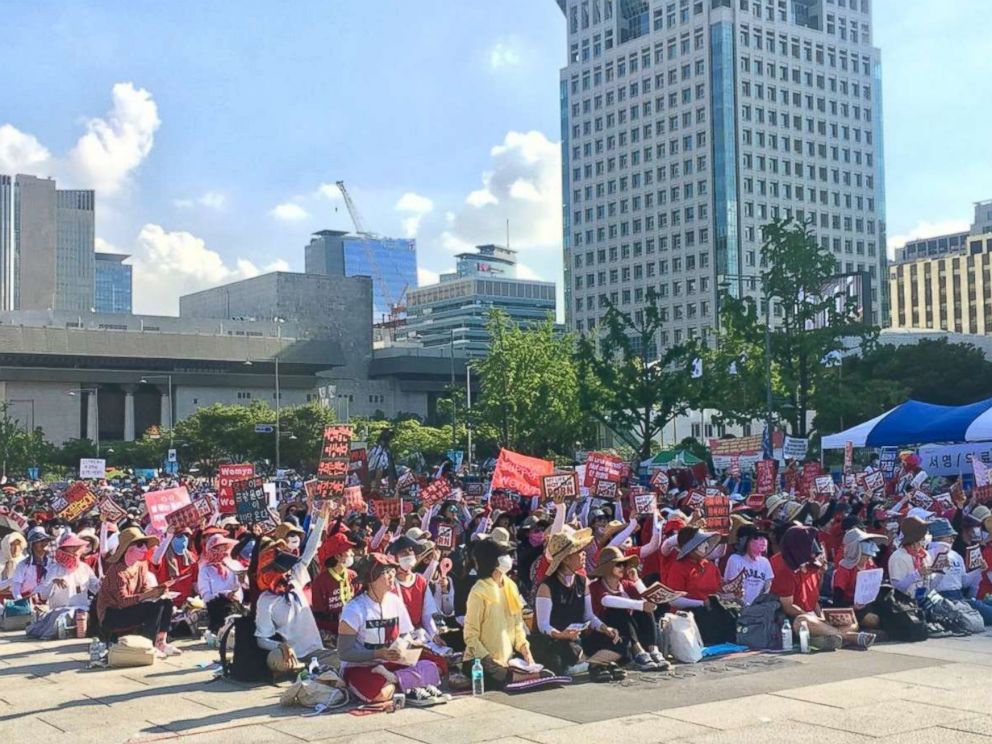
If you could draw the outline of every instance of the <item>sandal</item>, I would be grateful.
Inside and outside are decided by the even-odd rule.
[[[589,678],[592,683],[603,683],[612,681],[613,679],[611,672],[607,665],[597,664],[589,664]]]
[[[627,675],[627,671],[615,663],[608,664],[609,675],[613,681],[621,681],[626,679]]]
[[[866,650],[874,644],[877,638],[876,634],[868,632],[859,632],[857,638],[857,647]]]

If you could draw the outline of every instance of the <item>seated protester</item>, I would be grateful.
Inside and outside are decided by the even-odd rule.
[[[312,583],[312,605],[315,618],[322,637],[329,647],[336,645],[339,619],[344,605],[353,598],[355,585],[356,574],[353,570],[355,545],[344,532],[336,532],[325,539],[319,550],[324,569]]]
[[[50,610],[66,608],[88,610],[90,603],[89,595],[91,591],[95,594],[99,587],[99,582],[91,568],[79,558],[86,546],[87,542],[68,532],[62,538],[55,550],[51,555],[44,579],[37,587],[37,595],[45,600]]]
[[[409,643],[413,628],[395,584],[397,564],[393,557],[372,552],[363,561],[358,574],[363,589],[344,606],[338,626],[338,655],[340,659],[342,678],[356,697],[367,703],[381,703],[390,701],[398,688],[405,694],[408,705],[420,707],[445,702],[440,689],[440,672],[433,663],[421,658],[414,665],[403,664],[401,646]]]
[[[531,569],[534,563],[540,559],[544,548],[547,531],[551,524],[550,520],[542,516],[532,514],[525,519],[518,532],[518,541],[516,550],[517,558],[516,562],[518,580],[525,593],[531,591]]]
[[[855,605],[854,601],[857,576],[860,571],[878,568],[874,559],[878,555],[881,545],[888,541],[885,536],[871,534],[858,528],[851,528],[845,533],[842,543],[843,556],[839,561],[833,573],[832,586],[832,602],[838,607],[853,607],[860,627],[868,629],[879,629],[879,617],[873,605]]]
[[[666,579],[671,566],[677,558],[678,550],[677,536],[679,531],[687,525],[688,517],[680,511],[672,511],[668,516],[662,528],[662,542],[657,552],[647,558],[643,571],[645,584],[650,584],[656,581],[667,584]]]
[[[745,524],[738,529],[734,546],[734,553],[729,556],[723,575],[724,582],[732,582],[743,573],[743,589],[742,604],[746,606],[751,604],[761,595],[769,592],[774,575],[769,559],[765,557],[768,546],[768,535],[752,524]]]
[[[316,657],[319,663],[326,663],[329,652],[324,647],[312,612],[303,595],[303,587],[294,569],[298,562],[297,556],[282,550],[282,543],[278,541],[263,549],[259,557],[257,583],[260,592],[255,607],[255,634],[258,646],[269,652],[267,661],[270,669],[278,673],[292,673],[311,657]]]
[[[942,518],[933,520],[930,524],[931,541],[928,550],[935,563],[940,555],[946,557],[947,565],[943,572],[936,574],[933,588],[945,598],[965,602],[979,612],[985,625],[992,625],[992,606],[967,595],[977,591],[984,570],[980,568],[967,572],[963,557],[951,548],[957,534],[948,520]]]
[[[27,539],[19,532],[11,532],[0,539],[0,599],[11,598],[11,583],[19,564],[25,560],[27,553]]]
[[[159,543],[158,537],[144,535],[138,527],[129,527],[121,531],[117,548],[108,556],[103,579],[97,597],[96,608],[101,628],[112,632],[129,631],[137,625],[141,634],[153,641],[160,656],[172,656],[181,654],[180,650],[167,642],[167,634],[171,624],[174,600],[163,596],[169,587],[167,583],[158,584],[150,570],[147,558],[148,550]]]
[[[205,603],[208,616],[208,629],[214,634],[222,627],[227,617],[236,612],[244,598],[241,577],[245,570],[242,564],[232,558],[231,551],[238,543],[226,536],[226,532],[211,534],[205,542],[198,569],[196,591]]]
[[[702,531],[695,527],[685,527],[679,531],[677,538],[678,549],[677,558],[668,570],[666,586],[686,595],[673,600],[669,605],[674,609],[691,611],[694,616],[705,646],[735,641],[736,636],[736,618],[720,604],[712,599],[720,594],[723,582],[717,566],[709,557],[720,545],[721,536],[717,533]]]
[[[597,577],[589,584],[594,614],[610,626],[617,629],[622,639],[629,647],[629,655],[640,671],[663,671],[671,667],[658,648],[657,627],[653,614],[657,607],[653,603],[640,598],[636,573],[637,557],[633,555],[624,556],[619,547],[609,546],[600,551],[599,563],[590,576]]]
[[[523,600],[515,584],[507,575],[512,567],[512,545],[508,542],[498,542],[490,537],[477,542],[472,550],[481,578],[475,582],[468,597],[464,631],[465,647],[463,670],[469,676],[475,659],[481,659],[487,686],[500,687],[513,680],[514,676],[507,665],[516,654],[529,664],[534,664],[522,616]]]
[[[80,530],[76,533],[78,537],[86,541],[86,545],[80,554],[80,559],[95,572],[97,571],[100,558],[99,539],[96,533],[92,527],[87,527]]]
[[[397,593],[403,601],[415,631],[419,630],[421,638],[424,642],[433,644],[436,648],[445,646],[443,639],[439,636],[434,616],[438,612],[433,595],[424,576],[414,572],[421,555],[425,552],[426,546],[403,535],[389,545],[387,553],[396,559],[397,564],[394,585]],[[423,649],[422,658],[433,662],[441,671],[442,676],[447,675],[447,663],[443,656],[428,649]]]
[[[821,549],[817,541],[817,532],[816,528],[793,525],[783,533],[780,553],[772,557],[771,564],[774,574],[771,592],[779,597],[781,607],[790,620],[794,633],[797,637],[801,625],[805,623],[809,630],[811,647],[821,650],[837,650],[844,642],[866,648],[875,641],[875,634],[859,632],[856,624],[846,628],[837,628],[825,622],[822,618],[819,595],[823,567]]]
[[[923,597],[935,580],[932,570],[932,557],[925,548],[928,536],[928,523],[919,517],[907,516],[899,523],[902,539],[901,546],[890,555],[887,569],[890,582],[895,589],[912,598]]]
[[[535,660],[558,674],[573,675],[589,670],[591,682],[603,682],[624,679],[627,675],[617,664],[624,656],[619,632],[604,623],[594,614],[586,577],[582,573],[585,567],[585,550],[593,538],[590,529],[558,532],[550,538],[547,551],[550,561],[547,574],[538,589],[535,605],[537,631],[531,639],[531,646]]]
[[[43,527],[32,527],[27,534],[27,555],[25,559],[18,563],[11,579],[10,588],[11,594],[15,600],[35,595],[38,587],[44,580],[48,567],[48,550],[52,539]]]
[[[174,533],[171,527],[166,530],[165,539],[158,546],[152,555],[151,562],[154,567],[156,578],[160,585],[170,581],[170,590],[178,594],[173,604],[180,608],[194,592],[197,582],[197,557],[190,549],[191,529],[185,528]]]

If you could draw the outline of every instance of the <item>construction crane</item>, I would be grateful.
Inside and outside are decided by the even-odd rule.
[[[363,221],[359,212],[347,189],[344,181],[340,180],[335,183],[341,193],[352,221],[354,225],[356,234],[365,238],[378,238],[379,236],[374,233],[365,230]]]

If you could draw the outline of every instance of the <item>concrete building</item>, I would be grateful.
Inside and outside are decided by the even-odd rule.
[[[130,314],[132,310],[132,289],[133,283],[132,266],[124,263],[130,256],[123,254],[101,253],[95,253],[94,296],[94,310],[98,313],[113,313]]]
[[[334,276],[367,276],[373,278],[373,298],[372,319],[375,324],[389,319],[394,305],[402,305],[407,290],[417,286],[416,241],[411,239],[398,239],[349,234],[341,231],[323,230],[314,234],[310,242],[305,249],[305,273]]]
[[[19,174],[13,177],[0,175],[0,310],[64,310],[72,312],[88,312],[93,308],[94,278],[94,192],[87,190],[58,190],[54,180]]]
[[[891,329],[939,330],[970,334],[992,334],[992,200],[976,203],[973,223],[970,231],[950,234],[909,242],[896,252],[896,259],[889,271],[890,294],[892,299]]]
[[[441,274],[439,283],[408,291],[406,323],[402,330],[408,340],[417,342],[427,349],[445,349],[473,357],[484,357],[489,347],[489,336],[486,330],[489,311],[494,308],[502,310],[516,323],[533,323],[556,317],[555,283],[516,279],[516,251],[493,245],[478,246],[475,253],[458,254],[456,272]]]
[[[759,296],[760,227],[775,218],[793,217],[811,224],[822,247],[835,255],[838,273],[866,272],[872,281],[870,318],[884,326],[887,317],[885,232],[880,53],[872,44],[872,19],[867,0],[557,0],[566,20],[568,62],[560,74],[565,290],[567,325],[583,333],[601,321],[609,302],[635,314],[650,286],[658,292],[669,325],[658,340],[660,347],[697,336],[716,323],[718,287]]]

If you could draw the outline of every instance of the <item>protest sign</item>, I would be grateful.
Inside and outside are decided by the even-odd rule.
[[[597,480],[595,486],[593,494],[596,498],[612,500],[616,498],[618,491],[618,483],[606,480]]]
[[[653,515],[656,505],[654,493],[648,492],[646,493],[638,493],[632,494],[634,512],[640,515]]]
[[[27,532],[29,525],[29,521],[25,516],[14,510],[7,510],[5,506],[0,511],[3,515],[3,519],[7,522],[11,529],[21,532],[22,534]]]
[[[864,475],[864,485],[867,491],[875,492],[884,489],[885,481],[883,473],[879,470],[873,470],[873,471]]]
[[[943,510],[947,510],[955,508],[950,492],[945,492],[936,495],[933,500],[935,506],[936,506]]]
[[[349,461],[345,459],[339,459],[337,460],[323,460],[318,463],[317,472],[318,479],[333,479],[346,480],[348,475]]]
[[[965,557],[966,569],[968,572],[981,569],[984,567],[984,562],[982,554],[982,545],[972,545],[967,547]]]
[[[703,511],[705,519],[705,530],[717,532],[721,534],[728,534],[730,527],[730,498],[716,489],[707,489],[703,504]]]
[[[753,492],[745,499],[745,505],[748,509],[755,510],[760,510],[763,508],[766,495],[759,492]]]
[[[501,449],[492,478],[491,488],[510,490],[525,496],[541,496],[541,477],[554,473],[554,464],[550,461],[519,454],[506,449]]]
[[[721,439],[709,439],[709,448],[712,456],[716,457],[721,456],[729,458],[735,455],[739,456],[741,455],[761,452],[763,448],[762,435],[753,435],[749,436]]]
[[[240,523],[246,526],[260,526],[265,530],[274,528],[275,524],[268,507],[268,497],[265,492],[263,480],[258,476],[234,482],[232,486],[234,497],[236,512]]]
[[[357,447],[353,445],[349,455],[349,475],[356,476],[361,483],[368,481],[368,459],[366,446],[362,445]]]
[[[850,473],[853,467],[853,443],[849,441],[845,443],[844,452],[844,473]]]
[[[543,498],[550,498],[556,503],[561,503],[573,500],[577,497],[579,492],[578,477],[576,473],[570,473],[550,475],[543,476],[541,484]]]
[[[686,596],[686,592],[673,590],[659,582],[655,582],[641,593],[642,598],[656,605],[665,605],[681,597]]]
[[[730,458],[730,466],[729,471],[731,476],[735,478],[741,478],[741,464],[739,455],[732,455]]]
[[[884,571],[880,568],[874,569],[863,569],[857,572],[854,601],[854,605],[865,605],[869,604],[875,600],[881,587]]]
[[[720,590],[719,594],[731,595],[739,599],[743,599],[744,591],[744,582],[746,569],[742,569],[734,578],[721,584]]]
[[[489,502],[493,510],[498,510],[504,512],[513,510],[517,507],[518,501],[516,497],[510,494],[503,492],[495,492],[491,494]]]
[[[808,450],[808,439],[785,436],[782,449],[782,455],[783,459],[804,460]]]
[[[442,478],[432,482],[425,488],[419,492],[419,497],[422,503],[425,507],[429,507],[448,498],[451,493],[451,485],[446,479]]]
[[[309,480],[304,483],[304,489],[309,504],[312,510],[320,509],[319,504],[323,502],[342,498],[345,487],[344,481],[333,481]]]
[[[485,492],[485,487],[483,483],[479,482],[466,483],[465,487],[466,501],[474,503],[478,503]]]
[[[918,450],[921,467],[926,469],[931,475],[950,477],[969,472],[973,467],[972,463],[977,461],[986,466],[992,466],[992,442],[976,442],[972,443],[948,444],[932,444],[921,446]]]
[[[777,466],[776,460],[761,460],[755,464],[755,486],[754,490],[759,494],[767,495],[775,491],[775,481]]]
[[[435,543],[436,547],[440,549],[452,549],[454,546],[454,530],[452,526],[448,525],[438,525]]]
[[[980,487],[990,485],[989,474],[989,469],[987,465],[978,458],[971,459],[971,464],[973,469],[975,486]]]
[[[822,613],[825,621],[830,625],[837,628],[849,628],[855,625],[857,622],[856,616],[853,608],[822,608]]]
[[[221,464],[218,469],[218,487],[217,491],[219,502],[219,509],[222,514],[231,514],[235,512],[235,506],[232,485],[235,481],[245,480],[254,476],[254,465],[249,463],[240,464]]]
[[[983,486],[974,488],[972,492],[977,501],[982,504],[987,504],[992,501],[992,485]]]
[[[411,489],[417,482],[416,474],[412,471],[408,471],[399,476],[396,486],[397,491],[405,491]]]
[[[814,462],[810,463],[805,463],[802,467],[801,473],[794,484],[796,501],[804,502],[810,498],[815,492],[815,488],[816,478],[820,476],[822,471],[819,463]]]
[[[109,522],[117,522],[127,516],[127,512],[115,502],[113,498],[109,496],[105,496],[99,502],[98,506],[101,520]]]
[[[879,467],[882,472],[885,479],[889,480],[894,476],[896,467],[898,460],[898,447],[893,447],[885,446],[880,449],[879,463]]]
[[[191,503],[189,494],[185,486],[149,492],[144,495],[144,501],[150,520],[151,528],[160,534],[164,534],[168,526],[166,516],[178,509]]]
[[[198,526],[203,520],[208,518],[213,512],[212,504],[208,498],[200,498],[190,503],[165,516],[166,524],[172,528],[174,533],[187,528],[192,529]]]
[[[368,510],[363,496],[361,487],[357,486],[344,487],[342,498],[345,509],[349,512],[355,512],[364,513]]]
[[[65,504],[59,503],[60,508],[56,508],[56,504],[53,500],[52,509],[61,518],[68,522],[72,522],[78,519],[92,508],[97,502],[97,498],[84,483],[77,481],[70,486],[60,497]]]
[[[692,510],[702,510],[705,503],[705,493],[695,490],[691,490],[686,500],[686,506]]]
[[[926,510],[930,510],[934,503],[934,499],[922,491],[917,489],[911,492],[910,497],[910,503],[912,507],[918,507]]]
[[[402,499],[396,498],[391,498],[387,499],[371,499],[372,512],[381,520],[388,520],[401,517],[403,512],[403,504]]]
[[[929,477],[926,471],[922,469],[914,475],[910,482],[910,487],[918,489],[928,480]]]
[[[106,463],[105,459],[95,458],[81,458],[79,468],[79,479],[102,479],[106,477]]]
[[[814,480],[814,490],[817,500],[823,501],[828,500],[834,495],[836,489],[832,476],[828,475],[817,475]]]
[[[668,475],[665,471],[658,469],[652,476],[650,480],[651,487],[662,495],[667,494],[670,486],[670,480]]]
[[[586,464],[583,485],[587,488],[594,488],[599,480],[620,483],[624,470],[624,463],[621,458],[607,453],[594,452],[589,454]]]

